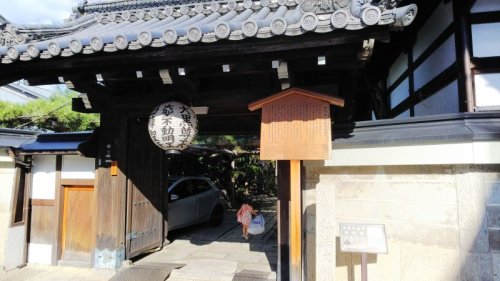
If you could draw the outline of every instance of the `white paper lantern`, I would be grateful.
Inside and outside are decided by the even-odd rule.
[[[148,126],[149,133],[152,140],[157,146],[165,150],[181,150],[187,148],[197,134],[198,128],[198,123],[196,115],[191,108],[179,102],[172,101],[160,105],[153,110],[150,115]]]

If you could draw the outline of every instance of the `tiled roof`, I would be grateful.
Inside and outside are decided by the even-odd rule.
[[[372,3],[364,4],[365,0],[269,0],[253,1],[249,0],[237,1],[236,0],[200,3],[180,2],[185,4],[174,6],[164,6],[165,0],[131,0],[85,5],[78,8],[83,14],[77,19],[62,25],[38,26],[34,25],[24,26],[9,24],[0,34],[0,58],[2,63],[10,63],[16,61],[27,61],[40,58],[47,59],[60,56],[64,57],[82,53],[91,54],[104,51],[109,52],[128,49],[135,50],[145,47],[162,47],[173,44],[182,45],[199,42],[208,43],[224,40],[240,40],[251,37],[268,38],[275,36],[296,36],[308,32],[325,33],[340,29],[355,30],[375,25],[390,25],[399,29],[412,23],[418,8],[413,4],[402,7],[395,7],[396,1],[383,0]]]

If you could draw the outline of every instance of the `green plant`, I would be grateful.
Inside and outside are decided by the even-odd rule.
[[[73,98],[79,96],[76,92],[69,90],[62,92],[56,92],[47,99],[37,99],[24,104],[18,104],[7,102],[0,102],[0,126],[7,128],[29,129],[46,130],[58,132],[93,130],[99,125],[99,114],[85,114],[72,111],[71,103]]]

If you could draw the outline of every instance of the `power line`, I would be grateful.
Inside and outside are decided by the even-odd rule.
[[[18,129],[23,127],[38,120],[48,116],[53,113],[61,109],[71,103],[73,101],[69,101],[67,102],[61,106],[57,108],[56,109],[49,112],[44,115],[38,116],[38,117],[31,120],[23,124],[16,126],[15,129]]]

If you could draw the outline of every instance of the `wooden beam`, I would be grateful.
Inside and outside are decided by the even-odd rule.
[[[95,180],[93,179],[61,179],[61,183],[59,183],[63,186],[92,186],[93,188]]]
[[[55,204],[55,200],[53,199],[31,199],[31,205],[34,206],[54,206]]]
[[[65,223],[63,214],[64,212],[64,206],[63,204],[64,200],[64,196],[63,189],[61,184],[62,162],[62,155],[56,155],[56,176],[55,197],[54,204],[55,202],[54,214],[56,230],[54,233],[54,240],[52,246],[52,254],[51,261],[52,265],[57,265],[57,261],[61,258],[62,254],[63,244],[63,233],[64,223]]]
[[[453,0],[453,11],[455,35],[455,41],[456,55],[458,67],[458,76],[459,106],[461,112],[473,112],[475,105],[472,74],[471,65],[471,57],[472,43],[471,39],[469,11],[467,10],[467,6],[464,0]]]

